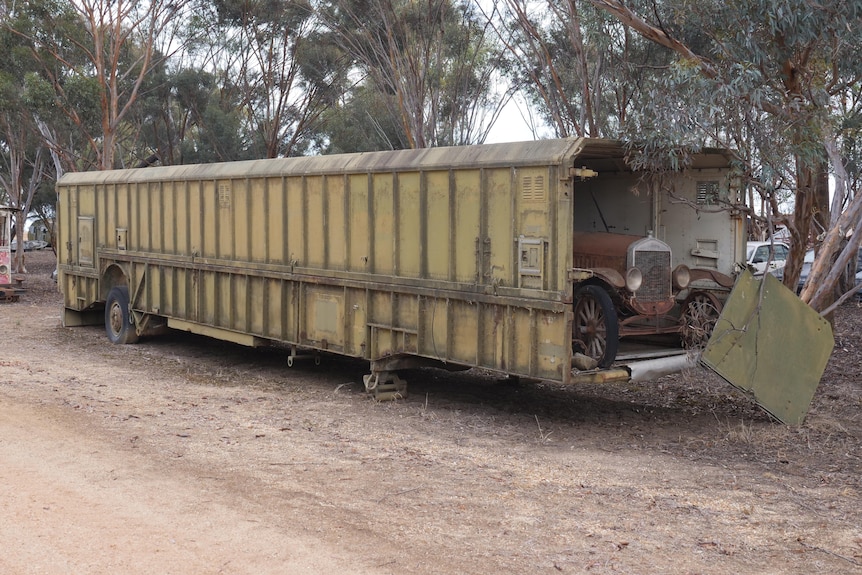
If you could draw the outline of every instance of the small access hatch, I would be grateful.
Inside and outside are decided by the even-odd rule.
[[[520,287],[531,289],[543,289],[544,254],[545,241],[540,238],[530,238],[521,236],[518,241],[519,257],[518,266],[520,281]]]
[[[116,232],[117,250],[127,250],[127,244],[128,230],[125,228],[116,228]]]
[[[90,216],[80,216],[78,219],[78,265],[89,267],[94,267],[95,237],[94,217]]]

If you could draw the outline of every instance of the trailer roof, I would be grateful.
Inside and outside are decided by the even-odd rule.
[[[444,168],[549,165],[569,163],[574,161],[593,164],[597,162],[615,166],[614,171],[625,170],[625,151],[621,143],[613,140],[585,138],[567,138],[505,143],[357,153],[253,160],[205,164],[196,164],[101,171],[67,173],[58,181],[59,185],[70,185],[180,180],[205,180],[327,173],[331,174],[426,170]],[[728,165],[724,155],[716,154],[717,158],[708,164],[695,167],[716,167]]]

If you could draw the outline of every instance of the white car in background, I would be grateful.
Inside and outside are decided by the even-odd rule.
[[[44,249],[49,246],[48,242],[39,240],[28,240],[23,243],[25,253],[27,251],[40,250]],[[13,240],[10,245],[12,251],[17,251],[18,240]]]
[[[783,272],[789,252],[789,246],[781,242],[753,242],[747,242],[746,264],[755,276],[759,277],[768,272],[779,279],[783,279]]]

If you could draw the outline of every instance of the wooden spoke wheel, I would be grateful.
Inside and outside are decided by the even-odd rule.
[[[587,285],[578,290],[575,295],[574,314],[574,332],[573,336],[575,349],[594,359],[598,362],[599,367],[606,368],[612,364],[616,357],[619,344],[619,325],[616,310],[609,294],[598,285]]]
[[[722,307],[721,302],[712,294],[708,292],[697,292],[690,295],[686,301],[681,319],[681,337],[683,346],[687,349],[700,350],[705,347],[720,315]]]

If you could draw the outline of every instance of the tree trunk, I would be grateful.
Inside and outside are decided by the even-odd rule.
[[[16,232],[17,246],[15,254],[13,258],[14,264],[14,271],[20,274],[27,273],[25,265],[25,238],[24,228],[27,216],[20,211],[16,211],[13,216]]]
[[[808,247],[811,223],[816,214],[824,208],[818,204],[819,195],[817,189],[821,180],[826,180],[825,163],[819,161],[816,166],[812,166],[802,158],[796,157],[796,164],[797,183],[796,187],[793,217],[787,226],[791,236],[790,252],[784,270],[784,284],[795,291],[800,275],[804,255]],[[829,205],[827,189],[826,219],[828,224]]]

